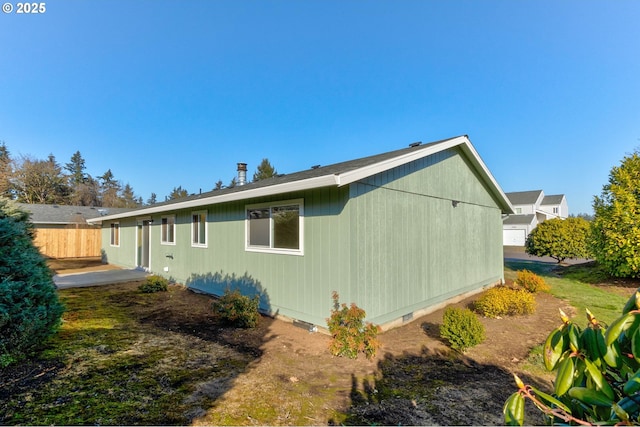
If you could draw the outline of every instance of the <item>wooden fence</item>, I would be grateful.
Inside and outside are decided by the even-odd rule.
[[[55,258],[70,258],[97,257],[101,256],[101,229],[96,227],[86,228],[46,228],[36,227],[36,232],[34,242],[42,254],[48,257]]]

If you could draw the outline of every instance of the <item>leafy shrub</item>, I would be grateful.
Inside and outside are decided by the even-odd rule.
[[[566,219],[554,218],[540,223],[529,235],[525,243],[525,252],[531,255],[538,256],[548,256],[557,260],[558,264],[568,258],[587,258],[591,256],[591,252],[589,248],[589,241],[591,234],[590,223],[582,217],[571,217]]]
[[[239,290],[230,291],[229,289],[226,289],[223,296],[213,302],[213,309],[227,322],[236,326],[244,328],[252,328],[256,326],[259,320],[260,316],[258,309],[259,305],[259,296],[249,297],[241,294]]]
[[[367,313],[353,302],[349,308],[345,303],[339,304],[339,294],[334,291],[332,296],[334,307],[331,311],[331,316],[327,320],[328,327],[331,334],[332,338],[329,344],[329,351],[335,356],[345,356],[353,359],[357,358],[359,353],[363,352],[369,361],[374,358],[380,346],[377,335],[380,331],[379,326],[364,322]]]
[[[560,311],[562,323],[548,335],[543,347],[543,359],[547,371],[557,371],[552,394],[546,393],[524,383],[518,377],[514,376],[518,390],[509,397],[503,407],[505,425],[523,425],[525,421],[525,399],[531,400],[537,408],[545,414],[547,423],[557,425],[637,425],[640,418],[640,322],[640,287],[623,307],[621,316],[608,325],[599,322],[590,311],[586,310],[587,324],[583,329],[568,318],[564,312]]]
[[[507,315],[517,315],[532,314],[536,307],[535,298],[533,294],[523,289],[515,289],[503,286],[488,289],[474,304],[474,310],[481,315],[488,317],[494,318]]]
[[[28,214],[19,208],[12,202],[0,196],[0,368],[27,356],[33,351],[37,350],[57,329],[64,309],[58,298],[51,272],[45,260],[33,243],[34,230]]]
[[[443,317],[443,322],[440,328],[440,335],[450,343],[451,348],[462,353],[474,346],[483,342],[486,339],[485,328],[478,318],[475,313],[468,309],[463,309],[450,307],[445,310]]]
[[[525,269],[517,272],[517,276],[516,280],[517,284],[532,293],[543,292],[548,292],[550,289],[546,283],[543,278],[534,273],[530,271]]]
[[[148,277],[147,277],[145,282],[137,288],[143,293],[153,293],[163,291],[168,291],[168,280],[161,276],[157,275],[153,275]]]

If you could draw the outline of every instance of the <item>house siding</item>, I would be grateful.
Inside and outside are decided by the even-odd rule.
[[[502,280],[503,270],[501,211],[485,187],[478,179],[458,150],[452,149],[366,179],[352,186],[351,193],[352,255],[353,265],[350,291],[343,299],[355,302],[367,311],[368,320],[380,324],[391,322],[405,315],[445,301],[460,294],[473,291]],[[460,201],[454,208],[452,200]]]
[[[452,148],[342,187],[329,187],[187,209],[151,215],[152,223],[150,233],[150,270],[203,292],[221,295],[227,286],[238,287],[245,294],[262,293],[261,309],[324,327],[332,307],[331,293],[337,290],[341,302],[355,303],[367,311],[367,320],[379,324],[391,322],[405,315],[445,301],[462,293],[471,292],[501,280],[503,272],[501,211],[492,195],[458,148]],[[304,206],[304,256],[245,251],[245,209],[246,205],[302,199]],[[135,267],[136,219],[120,220],[120,248],[108,246],[110,222],[106,221],[103,226],[105,252],[109,262],[127,267]],[[191,213],[207,210],[207,247],[191,247]],[[176,245],[160,245],[161,216],[176,214]],[[460,202],[455,208],[452,199]]]
[[[200,291],[220,296],[227,286],[238,287],[247,294],[262,293],[261,306],[263,310],[320,325],[325,325],[332,305],[331,292],[348,286],[351,264],[349,257],[350,230],[348,217],[343,211],[348,208],[348,188],[327,188],[286,194],[276,197],[250,199],[245,201],[206,206],[193,210],[183,210],[154,215],[150,236],[150,270]],[[304,256],[245,251],[245,206],[254,204],[285,201],[303,198],[304,210]],[[121,248],[106,247],[108,262],[127,267],[135,267],[135,253],[131,249],[135,244],[135,221],[120,222]],[[191,213],[207,209],[207,247],[191,247]],[[169,214],[176,214],[176,245],[160,245],[160,218]],[[103,237],[109,241],[109,227],[107,223]]]

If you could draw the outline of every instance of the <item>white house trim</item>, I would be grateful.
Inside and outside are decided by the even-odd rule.
[[[136,215],[154,214],[169,211],[199,208],[203,206],[267,196],[277,195],[285,193],[334,186],[340,187],[408,163],[451,148],[459,146],[473,164],[489,182],[495,197],[502,203],[504,213],[513,214],[513,206],[470,142],[467,136],[461,136],[428,145],[423,148],[366,166],[360,167],[350,171],[330,174],[304,179],[227,193],[145,208],[134,211]],[[92,224],[132,216],[129,212],[88,219],[87,222]]]

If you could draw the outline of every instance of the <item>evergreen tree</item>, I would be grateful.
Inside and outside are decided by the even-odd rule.
[[[174,187],[172,191],[169,196],[168,195],[169,200],[173,200],[185,197],[189,196],[188,195],[188,191],[180,186],[176,187]]]
[[[69,182],[72,187],[74,187],[79,184],[86,182],[87,176],[84,171],[86,170],[85,162],[79,150],[72,155],[70,162],[65,164],[64,169],[69,172]]]
[[[271,164],[267,158],[264,158],[258,166],[256,171],[253,176],[253,182],[273,177],[277,175],[277,172]]]
[[[64,309],[58,298],[51,272],[47,266],[45,260],[33,243],[34,230],[27,212],[21,210],[12,202],[5,198],[0,198],[0,368],[28,356],[31,352],[38,349],[57,329]]]
[[[85,161],[80,152],[76,151],[71,158],[69,163],[66,163],[64,169],[69,172],[68,179],[68,183],[72,190],[70,198],[70,204],[84,206],[97,206],[100,204],[98,195],[100,190],[97,187],[97,182],[89,174],[85,173]]]
[[[133,208],[138,207],[138,200],[134,193],[133,189],[128,182],[123,189],[120,199],[120,203],[121,207],[129,208]]]
[[[156,203],[157,203],[157,197],[156,193],[152,192],[150,197],[147,201],[146,204],[148,205],[152,205]]]
[[[110,168],[103,175],[98,178],[100,181],[100,192],[101,206],[106,207],[120,207],[120,199],[119,194],[121,190],[121,186],[120,182],[116,180]]]
[[[12,189],[11,181],[12,169],[11,165],[12,163],[9,151],[4,141],[0,141],[0,197],[4,197],[11,198],[12,194],[11,187]]]
[[[215,184],[213,190],[218,190],[222,189],[224,185],[223,184],[222,180],[218,180]]]

